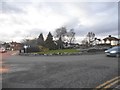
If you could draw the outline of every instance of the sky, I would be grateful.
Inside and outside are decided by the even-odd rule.
[[[90,0],[85,0],[84,2],[80,0],[66,0],[62,1],[58,0],[51,0],[51,2],[47,0],[0,0],[0,41],[4,41],[7,42],[11,41],[15,41],[19,42],[26,38],[37,38],[41,32],[42,34],[43,32],[44,37],[46,37],[48,33],[49,32],[50,32],[54,35],[55,30],[60,27],[64,26],[69,30],[73,28],[75,32],[76,40],[78,43],[85,38],[88,32],[94,32],[96,36],[96,37],[101,38],[107,37],[109,35],[116,36],[117,38],[118,34],[118,0],[109,0],[109,2],[104,0],[91,0],[91,2],[87,2]]]

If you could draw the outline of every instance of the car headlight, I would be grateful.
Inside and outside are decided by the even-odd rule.
[[[109,51],[105,50],[105,54],[106,53]]]
[[[109,53],[116,53],[118,51],[112,51]]]

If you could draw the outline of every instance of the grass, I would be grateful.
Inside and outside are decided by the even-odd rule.
[[[60,50],[51,50],[43,52],[36,52],[39,54],[55,54],[62,53],[60,54],[69,53],[75,53],[80,52],[78,50],[74,49],[62,49]]]

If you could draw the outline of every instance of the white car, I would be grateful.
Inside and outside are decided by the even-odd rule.
[[[0,48],[0,53],[5,53],[6,51],[6,49],[4,48]]]

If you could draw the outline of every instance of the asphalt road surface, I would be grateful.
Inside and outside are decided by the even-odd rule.
[[[14,55],[8,58],[3,59],[3,67],[7,68],[9,70],[8,71],[3,73],[2,76],[2,84],[3,88],[94,88],[103,83],[117,76],[118,76],[118,58],[114,57],[106,57],[105,54],[97,54],[95,55],[89,55],[69,56],[16,56]]]

